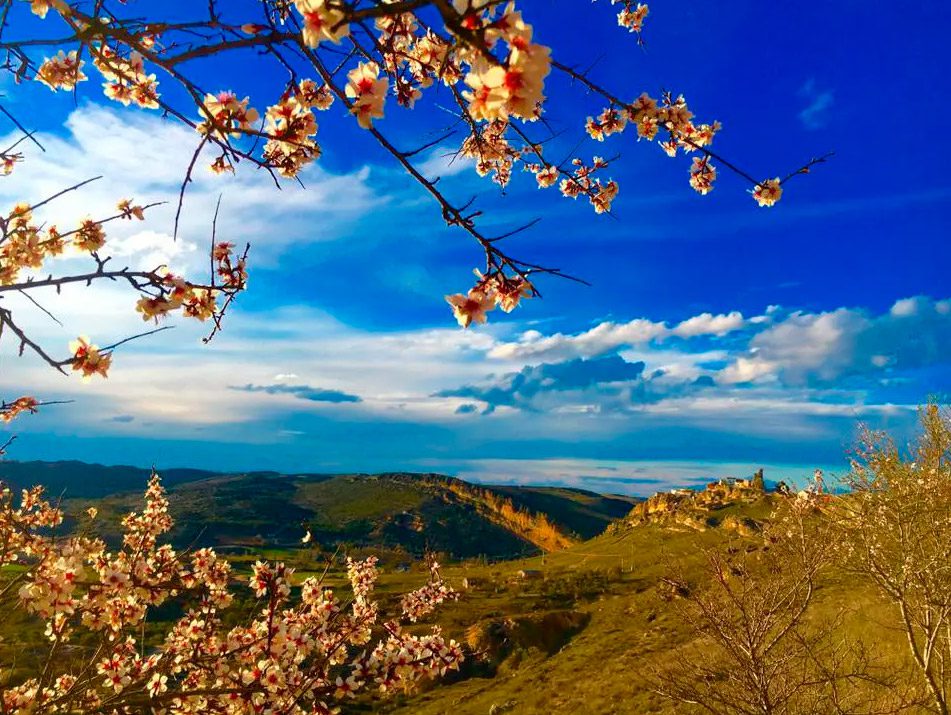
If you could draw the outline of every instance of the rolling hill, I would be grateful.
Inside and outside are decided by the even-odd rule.
[[[191,469],[168,469],[161,472],[176,523],[171,539],[175,545],[209,545],[236,552],[265,548],[299,548],[302,535],[309,529],[317,546],[373,547],[407,556],[433,550],[452,558],[484,557],[494,559],[524,556],[559,550],[600,533],[615,519],[629,512],[637,500],[627,497],[607,497],[581,490],[530,487],[488,487],[437,474],[310,474],[286,475],[270,472],[223,474]],[[121,515],[138,508],[149,471],[133,467],[113,467],[75,462],[1,462],[0,479],[18,488],[42,483],[51,495],[61,495],[67,514],[77,514],[93,504],[99,510],[98,527],[106,539],[118,540]]]

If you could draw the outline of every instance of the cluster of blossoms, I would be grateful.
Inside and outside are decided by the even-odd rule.
[[[679,149],[688,154],[710,145],[721,126],[719,122],[708,124],[696,124],[683,96],[674,97],[666,93],[660,102],[644,93],[631,103],[622,107],[608,106],[596,117],[588,117],[586,121],[586,131],[594,140],[603,141],[610,135],[623,132],[629,125],[633,125],[639,139],[656,140],[667,155],[675,158]],[[700,159],[702,166],[695,159],[691,173],[691,186],[703,195],[712,189],[712,181],[715,176],[715,168],[709,162],[709,157],[705,155]],[[661,130],[666,131],[666,138],[662,140],[657,137]],[[703,175],[699,181],[693,178],[698,175]]]
[[[703,196],[713,190],[713,183],[716,178],[716,169],[710,162],[708,157],[694,157],[690,171],[690,186]]]
[[[458,294],[445,296],[459,325],[465,329],[473,323],[484,324],[487,320],[487,312],[497,307],[507,313],[515,309],[523,298],[531,298],[535,293],[534,286],[522,276],[508,277],[501,271],[483,275],[478,271],[474,271],[478,279],[474,287],[469,290],[467,294]]]
[[[623,8],[618,14],[618,23],[621,27],[625,27],[631,32],[640,33],[643,28],[643,23],[649,12],[648,4],[640,3],[635,4],[633,0],[612,0],[612,4],[623,3]]]
[[[34,414],[37,410],[39,403],[34,397],[24,396],[7,403],[0,403],[0,422],[9,423],[23,413]]]
[[[498,119],[482,125],[478,133],[470,135],[463,143],[460,152],[462,156],[474,160],[477,173],[482,176],[494,173],[493,180],[504,188],[510,181],[514,163],[523,156],[524,151],[514,148],[506,138],[506,134],[509,125],[508,120]]]
[[[186,317],[193,318],[203,322],[218,315],[217,297],[223,293],[230,297],[245,289],[247,285],[246,256],[235,257],[233,243],[219,242],[212,249],[212,259],[215,265],[215,274],[218,278],[217,284],[213,279],[212,286],[199,286],[169,272],[164,271],[156,287],[158,291],[158,295],[145,295],[136,303],[136,309],[141,315],[143,321],[157,320],[179,310]]]
[[[247,283],[246,256],[236,257],[234,253],[234,244],[226,242],[219,242],[214,247],[212,257],[216,265],[216,272],[223,287],[231,291],[245,290]]]
[[[373,119],[384,117],[383,107],[388,89],[389,81],[386,77],[381,78],[379,65],[373,61],[360,64],[347,74],[348,81],[345,87],[346,96],[351,100],[351,113],[355,115],[360,126],[366,129],[371,128]]]
[[[511,2],[497,19],[494,4],[484,11],[479,8],[491,4],[484,1],[456,0],[455,7],[462,15],[462,26],[471,32],[480,34],[489,50],[493,49],[500,38],[505,43],[507,51],[502,58],[495,57],[487,58],[480,54],[469,58],[470,70],[464,80],[470,89],[462,94],[468,103],[469,115],[476,120],[505,119],[511,115],[529,121],[537,119],[541,113],[541,105],[544,101],[544,81],[551,69],[550,48],[532,42],[533,27],[525,22]]]
[[[777,177],[762,182],[756,186],[752,193],[754,199],[760,207],[770,207],[776,204],[781,197],[782,193],[781,180]]]
[[[71,355],[72,370],[80,372],[84,381],[88,381],[92,376],[97,375],[105,378],[111,365],[111,353],[102,350],[97,346],[91,343],[88,337],[81,336],[69,344],[69,348]]]
[[[181,310],[183,315],[197,319],[203,322],[217,313],[216,293],[214,289],[195,286],[184,279],[171,273],[165,273],[158,288],[159,295],[146,295],[140,298],[136,305],[136,309],[141,315],[143,321],[156,321],[177,310]]]
[[[34,221],[32,207],[25,203],[19,203],[5,216],[0,217],[0,286],[17,284],[22,270],[41,268],[46,259],[61,255],[67,247],[67,238],[74,248],[85,253],[94,253],[105,245],[105,233],[101,223],[89,218],[82,220],[76,229],[62,233],[53,225],[43,227]],[[142,212],[142,207],[129,207],[129,212]]]
[[[406,618],[415,623],[430,613],[434,606],[441,604],[448,600],[454,600],[458,598],[458,593],[445,583],[440,575],[440,564],[431,557],[429,561],[430,579],[428,583],[422,587],[403,596],[401,600],[401,609]]]
[[[128,107],[133,104],[141,108],[154,109],[159,108],[156,74],[146,73],[142,55],[134,50],[124,54],[102,42],[89,44],[92,62],[105,81],[103,85],[105,96]],[[82,71],[85,62],[78,58],[77,52],[73,50],[68,53],[61,51],[51,58],[46,58],[37,69],[35,78],[53,90],[74,90],[78,83],[89,79]],[[138,39],[145,46],[151,45],[154,41],[147,35]],[[36,13],[44,18],[50,6],[46,4],[42,13]]]
[[[264,157],[269,166],[275,167],[282,176],[291,178],[296,176],[307,165],[319,158],[321,150],[314,138],[318,128],[313,109],[325,111],[333,104],[334,96],[327,85],[317,86],[313,80],[303,80],[285,92],[280,101],[267,109],[264,131],[269,138],[264,149]]]
[[[221,92],[216,95],[209,94],[205,96],[200,110],[205,119],[198,125],[197,130],[204,135],[212,135],[223,141],[229,137],[237,137],[252,129],[252,125],[258,121],[259,117],[257,110],[248,106],[250,98],[239,100],[233,92]]]
[[[617,183],[611,179],[603,183],[600,178],[595,176],[596,172],[603,170],[609,165],[607,161],[600,157],[595,156],[590,165],[586,165],[581,159],[574,159],[572,163],[575,168],[569,177],[562,179],[559,187],[562,194],[567,197],[574,199],[581,195],[586,195],[597,213],[605,213],[610,211],[612,201],[616,198],[619,188]],[[540,179],[539,186],[544,185]]]
[[[403,13],[395,16],[377,18],[375,25],[380,32],[379,42],[384,49],[384,60],[386,72],[393,78],[397,104],[411,109],[422,95],[422,90],[432,86],[438,78],[445,86],[452,86],[462,79],[462,71],[450,50],[450,43],[428,28],[423,35],[416,34],[419,27],[416,17],[411,13]]]
[[[639,139],[656,140],[668,156],[675,157],[680,150],[686,153],[703,150],[710,145],[721,128],[720,123],[715,121],[709,124],[696,124],[683,96],[664,95],[660,102],[644,93],[630,104],[622,107],[608,106],[596,117],[587,117],[586,130],[589,136],[598,141],[604,141],[607,136],[624,131],[629,124],[634,124]],[[690,168],[690,186],[703,196],[713,189],[717,172],[707,153],[700,157],[695,157]],[[780,179],[776,178],[756,184],[753,191],[753,197],[760,206],[773,206],[781,197]],[[662,130],[667,133],[662,140],[657,137]]]
[[[103,87],[106,96],[126,106],[133,104],[139,107],[149,109],[157,109],[159,107],[156,74],[146,74],[143,59],[140,53],[133,51],[125,58],[103,43],[91,47],[93,63],[105,80]]]
[[[51,530],[63,522],[63,513],[42,498],[42,489],[24,490],[17,505],[9,487],[0,489],[0,566],[20,564],[17,590],[5,589],[4,596],[42,621],[54,654],[73,638],[91,646],[89,663],[74,661],[82,656],[51,658],[45,676],[7,683],[0,695],[2,712],[18,715],[81,711],[190,713],[335,713],[335,704],[362,692],[390,692],[458,668],[464,657],[460,647],[435,628],[424,636],[404,633],[399,621],[417,621],[454,594],[433,569],[431,583],[407,596],[400,611],[387,620],[372,594],[378,576],[375,559],[347,560],[350,599],[341,599],[316,576],[295,583],[293,570],[282,564],[255,563],[247,583],[257,599],[256,609],[237,623],[227,612],[233,601],[232,585],[241,579],[210,548],[181,553],[158,541],[172,526],[166,497],[157,475],[149,481],[143,512],[129,514],[123,521],[123,546],[114,552],[102,540],[85,535],[55,536]],[[164,636],[148,637],[142,627],[147,617],[154,629],[160,622],[152,610],[168,603],[181,615],[165,622]]]
[[[36,71],[36,80],[48,86],[51,90],[55,91],[60,89],[69,91],[75,89],[77,84],[89,78],[82,72],[82,68],[85,63],[77,58],[77,51],[73,50],[67,53],[61,50],[55,56],[45,59]]]

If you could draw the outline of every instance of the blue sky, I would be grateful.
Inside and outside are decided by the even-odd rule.
[[[346,116],[333,110],[319,117],[323,159],[304,178],[306,192],[289,185],[279,193],[251,170],[225,180],[202,176],[188,192],[182,238],[169,241],[172,210],[159,209],[144,226],[123,227],[110,242],[119,262],[163,260],[184,268],[200,265],[217,194],[226,210],[218,230],[230,240],[253,242],[252,285],[214,345],[199,345],[200,331],[190,324],[121,350],[109,382],[84,384],[63,378],[0,344],[0,394],[76,400],[18,423],[17,458],[78,458],[102,462],[296,471],[426,469],[491,481],[565,483],[608,491],[649,492],[660,486],[767,467],[767,475],[803,477],[816,465],[839,470],[859,420],[909,434],[916,404],[951,390],[951,309],[948,147],[938,129],[949,104],[944,30],[951,20],[947,3],[812,3],[652,3],[643,51],[615,24],[609,3],[569,5],[539,0],[522,4],[537,37],[563,62],[593,67],[590,74],[626,97],[667,88],[683,93],[699,118],[723,122],[716,149],[760,177],[782,174],[831,149],[836,157],[809,176],[794,180],[775,209],[758,209],[739,180],[722,169],[716,190],[701,198],[687,186],[687,165],[625,134],[581,151],[622,156],[610,169],[621,188],[611,218],[537,188],[529,175],[517,175],[505,196],[463,164],[447,165],[443,155],[463,138],[457,134],[425,157],[427,167],[454,197],[477,195],[488,225],[508,228],[540,215],[540,225],[512,240],[512,252],[584,277],[592,287],[552,279],[540,283],[545,296],[472,331],[455,329],[442,295],[466,289],[481,256],[467,237],[446,227],[425,196],[401,175]],[[90,190],[55,205],[62,223],[130,194],[143,201],[174,197],[195,140],[191,131],[150,114],[108,107],[92,81],[73,99],[37,86],[4,86],[5,102],[42,131],[48,154],[33,153],[0,187],[3,200],[37,199],[78,179],[104,174]],[[55,346],[82,331],[104,345],[138,329],[129,294],[110,288],[50,297],[69,331],[34,313],[27,324]],[[580,139],[582,121],[602,105],[562,79],[550,80],[548,119],[566,156]],[[208,69],[209,89],[233,89],[262,108],[271,92],[267,76],[250,76],[242,60]],[[426,126],[393,106],[379,126],[404,146],[442,127],[435,112]]]

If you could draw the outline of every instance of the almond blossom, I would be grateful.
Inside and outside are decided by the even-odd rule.
[[[9,423],[23,413],[36,413],[39,403],[35,398],[28,396],[23,396],[9,403],[0,403],[0,422]]]
[[[87,380],[95,374],[105,378],[111,365],[111,354],[103,352],[95,345],[90,342],[88,337],[80,336],[77,340],[70,342],[69,349],[72,356],[72,370],[81,372],[83,379]]]
[[[338,45],[341,39],[349,35],[349,24],[345,22],[345,13],[337,7],[332,7],[328,0],[294,0],[295,7],[302,16],[303,23],[302,38],[306,46],[314,48],[321,42],[327,40]]]
[[[201,109],[202,113],[207,119],[200,124],[198,128],[202,134],[210,134],[221,138],[234,137],[240,137],[243,131],[249,130],[259,117],[257,110],[248,106],[249,97],[239,101],[233,92],[222,92],[216,95],[209,94],[205,96]]]
[[[474,288],[466,294],[447,295],[445,298],[451,307],[455,318],[461,327],[467,328],[474,322],[478,324],[484,324],[487,320],[486,313],[495,307],[496,300],[493,294]]]
[[[133,217],[141,221],[145,220],[144,210],[142,206],[132,204],[130,199],[123,199],[118,202],[117,207],[120,212],[122,218],[131,220]]]
[[[294,177],[308,164],[320,157],[321,149],[313,138],[317,131],[317,123],[313,111],[315,107],[329,107],[333,99],[327,100],[328,93],[316,88],[312,81],[303,80],[292,92],[287,92],[277,105],[269,107],[266,113],[265,133],[269,138],[264,149],[264,157],[268,164],[276,168],[283,177]]]
[[[352,100],[350,111],[355,115],[360,126],[366,129],[371,128],[373,119],[383,118],[383,107],[389,84],[388,79],[379,77],[380,67],[374,62],[361,63],[347,74],[348,81],[345,90],[346,96]]]
[[[760,207],[770,207],[776,204],[780,199],[782,195],[782,189],[779,177],[766,180],[757,185],[752,193],[754,199]]]
[[[255,563],[248,578],[238,574],[209,548],[180,553],[158,541],[173,525],[165,492],[155,474],[146,489],[144,509],[124,518],[122,547],[112,551],[102,540],[82,534],[52,537],[48,529],[63,522],[63,513],[43,499],[42,489],[23,490],[17,505],[12,490],[0,484],[0,567],[16,562],[26,569],[19,589],[2,593],[7,608],[20,608],[43,622],[52,650],[79,635],[98,645],[86,667],[75,669],[65,660],[51,659],[49,677],[33,678],[18,672],[0,694],[3,712],[19,715],[98,710],[106,707],[117,712],[163,711],[182,715],[212,712],[240,715],[248,712],[329,713],[336,702],[362,692],[390,693],[458,668],[465,657],[460,647],[435,627],[425,634],[406,633],[399,622],[417,622],[456,594],[440,577],[438,564],[431,561],[429,583],[403,597],[399,609],[388,616],[372,595],[379,575],[376,558],[345,560],[350,596],[342,598],[313,576],[296,585],[292,570],[281,563]],[[252,588],[260,606],[246,615],[230,613],[234,588]],[[144,621],[165,633],[142,641]],[[174,615],[158,615],[154,609],[172,603]]]
[[[61,50],[54,57],[45,59],[37,70],[35,79],[44,84],[54,91],[62,89],[67,90],[75,89],[77,84],[88,79],[86,75],[81,71],[85,62],[77,59],[77,52],[74,50],[67,53]]]
[[[132,51],[125,57],[105,44],[92,46],[93,64],[106,81],[103,85],[106,96],[127,106],[131,104],[148,109],[156,109],[160,107],[156,75],[146,73],[142,55],[138,52]]]
[[[694,157],[690,172],[690,185],[703,196],[713,190],[713,183],[716,178],[716,168],[709,161],[707,157],[700,158]]]
[[[623,27],[626,27],[629,31],[639,33],[643,28],[643,24],[644,20],[649,13],[648,5],[643,3],[638,3],[635,8],[633,1],[628,0],[624,0],[624,7],[618,15],[618,24]],[[612,5],[616,0],[612,0]]]

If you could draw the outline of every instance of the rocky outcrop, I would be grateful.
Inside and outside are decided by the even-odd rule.
[[[750,537],[761,531],[762,527],[761,523],[749,517],[740,517],[733,515],[728,515],[720,524],[721,528],[733,531],[741,536]]]
[[[764,497],[766,493],[763,471],[759,470],[751,479],[723,479],[707,484],[703,490],[677,489],[657,493],[635,506],[623,522],[629,525],[650,524],[663,524],[701,531],[712,526],[720,525],[720,521],[716,516],[717,511],[731,505],[743,503],[753,503]],[[755,521],[729,517],[721,524],[739,533],[755,531]]]
[[[494,669],[514,651],[534,649],[546,656],[553,655],[586,626],[590,619],[590,614],[573,610],[560,610],[543,613],[526,614],[507,618],[492,618],[470,626],[465,637],[468,646],[473,652],[481,654],[482,662]]]

